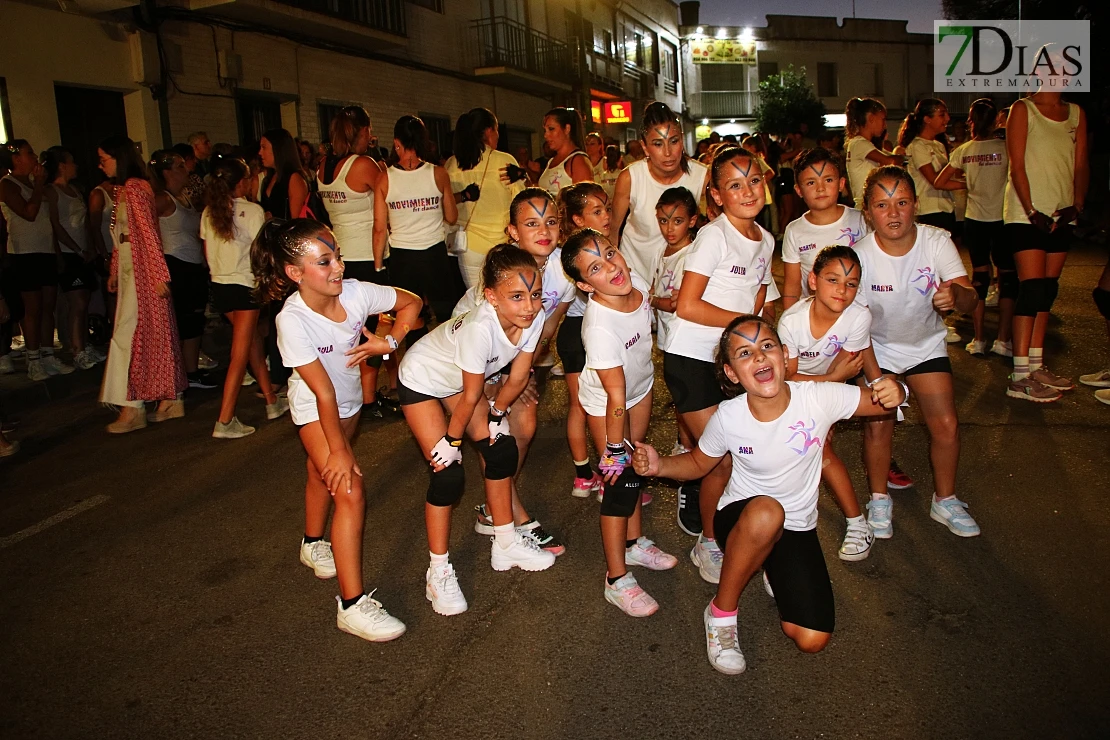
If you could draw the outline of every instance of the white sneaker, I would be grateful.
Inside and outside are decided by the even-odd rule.
[[[43,367],[49,375],[67,375],[73,373],[75,369],[74,367],[63,363],[52,354],[42,354],[41,361]]]
[[[514,540],[507,548],[502,548],[497,542],[495,537],[491,538],[492,543],[491,554],[491,567],[496,571],[507,571],[514,567],[527,571],[543,571],[555,564],[556,557],[553,553],[543,550],[534,539],[514,530]]]
[[[244,424],[237,419],[237,417],[233,417],[231,421],[225,424],[216,422],[212,436],[219,439],[236,439],[248,436],[256,431],[254,427]]]
[[[974,339],[965,346],[967,352],[972,355],[977,355],[981,356],[986,354],[987,346],[987,342],[984,340],[974,340]]]
[[[851,562],[861,561],[867,558],[875,538],[875,534],[868,522],[865,520],[859,524],[849,523],[841,546],[838,553],[839,559]]]
[[[720,576],[723,559],[723,553],[714,540],[708,540],[699,535],[697,542],[690,552],[691,561],[698,568],[700,576],[709,583],[718,584],[720,580]]]
[[[10,355],[0,356],[0,374],[11,374],[15,372],[15,369],[13,361]]]
[[[565,371],[561,362],[553,365],[550,371],[550,375],[553,377],[565,377]]]
[[[685,454],[690,451],[679,441],[676,441],[675,445],[672,448],[670,455],[675,456]]]
[[[992,344],[990,351],[993,354],[1008,358],[1013,356],[1012,346],[1012,342],[1004,342],[996,339]]]
[[[218,366],[218,362],[202,351],[199,356],[198,363],[198,369],[210,371],[216,369]]]
[[[1082,375],[1079,378],[1080,383],[1091,387],[1102,388],[1110,388],[1110,368],[1102,371],[1094,373]],[[0,358],[0,372],[3,372],[2,367],[3,358]]]
[[[246,387],[254,384],[257,382],[253,376],[248,371],[244,373],[244,377],[241,386]]]
[[[86,350],[89,354],[97,363],[101,363],[105,362],[108,355],[92,345],[87,345]]]
[[[50,376],[42,363],[42,359],[29,359],[27,362],[27,374],[29,379],[34,382],[39,382],[47,380]]]
[[[431,603],[433,610],[438,614],[445,616],[456,615],[467,611],[468,605],[462,592],[452,565],[447,563],[441,566],[430,565],[426,573],[426,597]]]
[[[949,344],[953,344],[961,342],[962,338],[956,330],[952,326],[947,326],[947,332],[945,341]]]
[[[74,367],[81,370],[89,370],[96,366],[97,361],[87,349],[76,354],[73,359]]]
[[[893,500],[888,496],[884,498],[872,499],[867,505],[868,514],[867,521],[875,538],[884,539],[892,538],[893,534],[892,516]]]
[[[608,584],[608,577],[605,581],[604,594],[605,600],[616,606],[629,616],[636,617],[647,617],[658,611],[659,606],[656,600],[644,591],[631,573],[627,573],[612,584]]]
[[[771,598],[773,599],[775,598],[773,590],[770,584],[768,576],[765,570],[762,573],[762,582],[765,593]]]
[[[25,350],[25,341],[22,336],[18,336],[13,338],[11,342],[11,351],[15,353],[23,353]]]
[[[984,300],[984,305],[987,307],[997,307],[999,302],[999,296],[998,289],[996,284],[991,284]]]
[[[712,617],[711,606],[706,606],[703,616],[708,659],[712,667],[722,673],[729,675],[736,675],[742,673],[746,670],[746,661],[738,646],[737,637],[737,620],[735,616],[719,618]]]
[[[279,396],[274,404],[266,404],[266,415],[268,420],[274,420],[279,418],[289,410],[289,403],[287,399]]]
[[[335,577],[337,573],[330,542],[321,540],[306,544],[303,540],[300,549],[300,562],[313,569],[317,578],[328,579]]]
[[[372,598],[372,592],[365,595],[355,604],[348,609],[342,609],[342,599],[337,596],[337,625],[340,630],[373,642],[383,642],[393,640],[403,635],[407,628],[402,622],[388,613],[380,602]]]
[[[627,548],[625,552],[625,564],[638,566],[657,571],[673,569],[677,564],[679,560],[672,555],[665,553],[648,538],[640,536],[632,547]]]

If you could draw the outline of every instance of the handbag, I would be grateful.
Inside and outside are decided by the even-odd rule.
[[[308,196],[303,207],[301,212],[298,217],[315,220],[331,229],[331,220],[318,190],[318,184],[315,178],[306,178],[308,189]]]
[[[465,225],[452,234],[453,238],[448,239],[448,253],[453,256],[460,256],[468,251],[468,242],[466,230],[474,215],[474,209],[472,208]],[[484,183],[484,180],[487,173],[491,156],[488,156],[486,164],[480,182]]]

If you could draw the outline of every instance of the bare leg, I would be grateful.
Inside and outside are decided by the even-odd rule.
[[[730,612],[737,609],[740,596],[751,577],[760,569],[782,534],[785,517],[784,509],[774,498],[758,495],[747,504],[727,539],[717,592],[713,600],[718,609]]]
[[[910,375],[906,380],[921,410],[930,434],[930,453],[936,496],[942,498],[954,495],[960,447],[959,432],[954,396],[952,375],[944,372]]]
[[[89,290],[75,290],[67,293],[67,301],[69,305],[69,332],[70,348],[74,356],[86,348],[88,336],[88,307],[91,295]]]
[[[42,330],[43,290],[35,291],[23,291],[21,295],[24,306],[24,315],[20,322],[26,350],[33,353],[40,349]]]

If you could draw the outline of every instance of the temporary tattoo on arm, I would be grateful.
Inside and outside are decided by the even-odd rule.
[[[626,410],[622,407],[618,407],[613,410],[613,416],[618,418],[623,416]]]

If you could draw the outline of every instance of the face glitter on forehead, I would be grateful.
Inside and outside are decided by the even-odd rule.
[[[739,327],[731,331],[731,333],[744,339],[754,344],[758,339],[762,328],[762,324],[756,323],[757,330],[753,335],[749,336],[742,332]]]
[[[838,258],[837,262],[838,261],[841,266],[845,276],[850,277],[852,273],[857,267],[854,263],[849,260]]]

